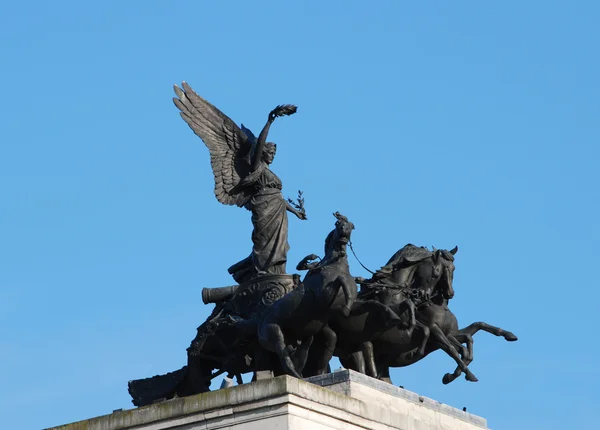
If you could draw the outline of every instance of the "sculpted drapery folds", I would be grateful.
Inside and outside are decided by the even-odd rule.
[[[244,207],[252,212],[253,231],[252,236],[253,248],[251,254],[228,269],[236,282],[242,283],[260,274],[286,274],[287,253],[289,249],[288,239],[288,211],[305,221],[306,217],[304,212],[290,205],[283,197],[281,180],[269,168],[276,154],[276,145],[266,140],[271,125],[277,117],[294,114],[297,108],[292,105],[280,105],[270,112],[267,121],[257,139],[249,129],[242,125],[238,127],[233,121],[218,109],[194,92],[187,83],[183,81],[182,88],[174,87],[177,97],[173,99],[182,117],[194,132],[208,146],[215,183],[215,195],[218,201],[224,204]]]

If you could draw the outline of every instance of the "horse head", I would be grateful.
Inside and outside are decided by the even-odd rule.
[[[408,244],[393,255],[386,265],[376,272],[372,279],[365,283],[379,283],[395,285],[397,287],[410,289],[419,297],[430,297],[437,295],[449,300],[454,296],[453,283],[454,264],[453,260],[458,248],[456,247],[450,251],[433,249],[433,252],[424,247]],[[401,290],[397,290],[399,295]]]
[[[454,297],[453,280],[453,276],[455,268],[454,263],[454,256],[458,250],[458,247],[454,247],[451,251],[443,250],[434,250],[432,257],[433,266],[431,288],[432,295],[436,295],[436,293],[442,296],[443,299],[449,300]]]
[[[337,251],[345,251],[346,246],[350,240],[352,230],[355,228],[353,223],[349,221],[346,217],[338,212],[333,214],[336,219],[335,228],[328,235],[325,242],[325,254],[327,255]]]

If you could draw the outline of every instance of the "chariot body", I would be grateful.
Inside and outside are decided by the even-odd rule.
[[[208,391],[211,384],[211,380],[223,374],[230,378],[236,378],[238,384],[243,383],[242,374],[252,373],[252,380],[274,376],[284,373],[278,365],[278,360],[260,346],[256,334],[256,324],[264,310],[300,285],[300,276],[287,274],[265,274],[238,285],[214,288],[203,288],[202,299],[205,304],[215,304],[214,309],[205,322],[198,327],[196,336],[187,350],[189,364],[174,372],[145,379],[129,381],[129,391],[136,406],[142,406],[161,400]]]

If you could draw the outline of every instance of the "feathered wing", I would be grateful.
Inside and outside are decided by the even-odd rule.
[[[205,144],[209,150],[215,182],[214,192],[218,201],[224,204],[242,206],[246,203],[249,195],[243,191],[236,193],[230,192],[251,171],[247,156],[251,148],[253,135],[246,129],[242,130],[228,117],[218,109],[198,95],[187,83],[183,81],[181,89],[175,85],[174,89],[177,96],[173,100],[181,116],[194,132]]]

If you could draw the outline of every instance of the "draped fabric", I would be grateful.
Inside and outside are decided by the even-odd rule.
[[[281,193],[281,182],[277,176],[268,169],[264,169],[262,173],[253,184],[256,190],[248,202],[246,206],[252,213],[253,232],[252,237],[253,246],[252,253],[247,257],[229,268],[229,272],[239,284],[255,276],[260,272],[275,274],[284,274],[286,270],[287,253],[289,249],[288,238],[288,228],[287,205]]]

